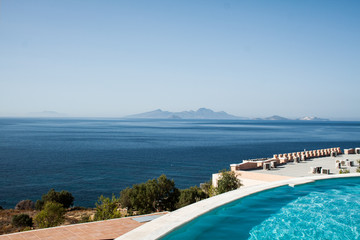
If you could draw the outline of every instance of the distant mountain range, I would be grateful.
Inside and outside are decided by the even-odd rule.
[[[244,119],[233,115],[231,115],[223,111],[218,112],[214,112],[213,110],[205,108],[201,108],[196,111],[191,110],[189,111],[175,112],[163,111],[159,109],[152,111],[133,115],[127,116],[125,117],[128,118],[143,118],[164,119]]]
[[[169,119],[228,119],[251,120],[263,120],[286,121],[301,120],[308,121],[328,121],[329,119],[320,118],[314,117],[304,117],[295,119],[291,119],[283,117],[276,115],[270,117],[262,118],[255,118],[253,119],[244,117],[240,117],[229,114],[223,111],[217,112],[210,109],[205,108],[201,108],[196,111],[191,110],[189,111],[176,112],[164,111],[160,109],[148,112],[137,114],[127,116],[124,118],[134,118]]]

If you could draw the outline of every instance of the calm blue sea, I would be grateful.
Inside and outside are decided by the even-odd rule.
[[[107,119],[40,119],[0,118],[0,207],[13,208],[18,201],[25,199],[37,200],[51,188],[70,191],[74,196],[76,205],[93,207],[99,195],[111,196],[112,192],[118,196],[120,191],[128,186],[165,174],[175,180],[177,188],[186,188],[210,180],[211,174],[228,167],[230,163],[238,163],[245,159],[271,156],[275,153],[281,153],[338,146],[343,148],[360,146],[360,122],[316,122],[294,121],[285,122],[269,121],[215,120],[151,120]]]

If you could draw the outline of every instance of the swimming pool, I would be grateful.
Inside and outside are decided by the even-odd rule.
[[[240,199],[211,211],[193,220],[165,236],[161,239],[283,239],[360,239],[360,177],[344,178],[324,180],[294,187],[284,186],[257,193]]]

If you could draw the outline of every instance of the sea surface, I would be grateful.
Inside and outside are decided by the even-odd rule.
[[[68,119],[0,118],[0,206],[11,209],[21,200],[26,199],[37,200],[51,188],[70,191],[75,196],[75,206],[93,207],[100,195],[111,196],[113,192],[118,197],[121,190],[133,184],[140,183],[164,174],[175,181],[177,188],[186,188],[210,180],[211,174],[226,168],[232,163],[239,163],[245,159],[270,157],[274,154],[333,147],[347,148],[352,147],[360,147],[360,122],[348,122],[276,121],[212,120],[146,120],[124,119]]]

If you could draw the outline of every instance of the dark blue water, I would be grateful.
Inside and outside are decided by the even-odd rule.
[[[113,193],[117,194],[126,187],[157,177],[163,173],[174,179],[177,187],[184,188],[208,181],[213,173],[228,167],[230,163],[239,163],[244,159],[273,156],[271,154],[332,147],[351,147],[360,146],[360,122],[311,122],[295,121],[289,122],[222,120],[126,120],[104,119],[20,119],[0,118],[0,207],[13,208],[17,202],[23,199],[38,199],[51,188],[69,190],[74,196],[76,205],[92,207],[101,193],[109,197]]]

